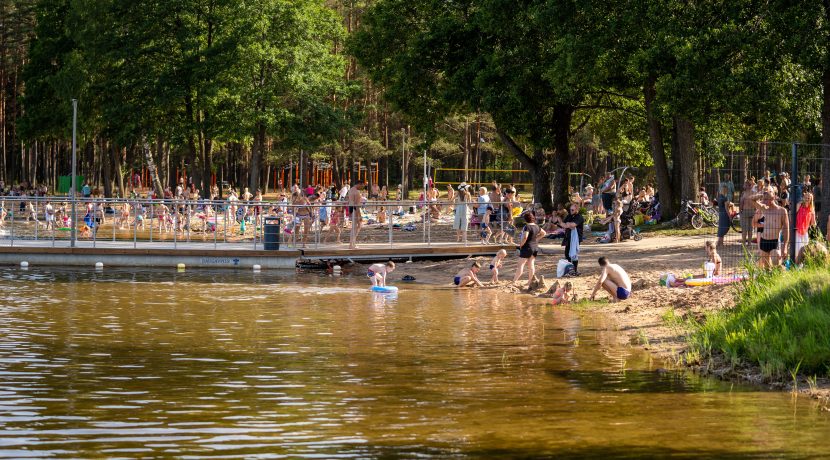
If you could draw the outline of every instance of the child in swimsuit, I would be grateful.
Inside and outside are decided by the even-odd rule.
[[[576,300],[575,296],[572,297],[572,292],[573,288],[571,282],[566,282],[562,287],[557,280],[551,287],[542,297],[548,297],[552,299],[552,305],[566,304]]]
[[[395,263],[392,261],[388,261],[384,264],[374,264],[369,267],[367,271],[367,277],[369,277],[372,282],[373,287],[379,286],[384,288],[386,285],[386,278],[389,273],[395,270]]]
[[[498,283],[499,269],[503,266],[503,261],[507,255],[507,250],[501,249],[496,254],[491,262],[490,267],[492,274],[491,283]]]
[[[329,223],[329,231],[326,235],[323,242],[326,243],[328,242],[329,238],[332,234],[336,234],[336,240],[338,244],[341,244],[341,238],[342,226],[344,210],[342,206],[334,205],[331,209],[331,213]]]
[[[715,244],[711,241],[705,241],[705,247],[707,254],[707,263],[714,264],[713,276],[720,276],[722,273],[722,260],[720,256],[717,251]]]
[[[470,285],[474,285],[479,287],[483,287],[483,285],[477,277],[477,274],[480,270],[480,264],[477,262],[473,262],[469,268],[465,268],[458,272],[454,278],[453,284],[460,288]]]

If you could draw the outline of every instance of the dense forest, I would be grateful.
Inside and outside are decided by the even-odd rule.
[[[102,187],[105,195],[123,195],[134,173],[158,190],[187,177],[204,193],[217,182],[268,190],[288,182],[340,182],[359,178],[391,186],[419,187],[424,154],[429,165],[467,169],[525,169],[532,177],[534,197],[547,207],[567,199],[567,188],[574,172],[597,177],[617,165],[647,166],[669,216],[677,200],[695,196],[701,172],[699,158],[718,139],[777,140],[830,143],[830,0],[816,1],[536,0],[155,0],[0,0],[0,178],[6,183],[44,183],[54,188],[70,170],[72,99],[79,100],[79,173]],[[824,174],[830,176],[830,152],[826,152]],[[830,196],[829,176],[823,182],[825,196]]]

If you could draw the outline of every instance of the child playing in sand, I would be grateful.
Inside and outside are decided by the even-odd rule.
[[[395,263],[392,261],[388,261],[384,264],[377,263],[370,266],[367,271],[367,277],[369,277],[372,282],[373,287],[379,286],[381,287],[385,287],[387,274],[395,270]]]
[[[713,276],[720,276],[722,273],[722,260],[720,256],[717,251],[715,244],[711,241],[705,241],[705,247],[707,255],[707,264],[714,264],[714,269],[712,273]]]
[[[490,267],[492,274],[491,283],[497,283],[500,281],[498,280],[499,270],[503,266],[503,261],[507,255],[507,250],[501,249],[496,254],[491,262]]]
[[[668,288],[686,287],[685,279],[678,279],[673,273],[669,273],[662,276],[660,280],[660,284],[664,285]]]
[[[566,304],[576,300],[576,296],[572,294],[573,287],[571,282],[566,282],[562,287],[557,280],[546,293],[540,297],[547,297],[552,299],[552,305]]]
[[[479,287],[483,287],[483,285],[477,277],[477,274],[480,270],[480,266],[478,262],[473,262],[471,266],[467,268],[465,268],[458,272],[454,278],[453,283],[460,288],[470,285],[474,285]]]

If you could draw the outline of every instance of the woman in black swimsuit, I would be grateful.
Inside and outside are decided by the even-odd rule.
[[[545,236],[546,232],[537,225],[534,212],[527,212],[522,216],[527,223],[522,232],[519,243],[519,255],[520,259],[514,279],[514,283],[518,281],[523,274],[524,268],[527,263],[528,266],[529,285],[535,277],[535,261],[538,251],[538,241]]]

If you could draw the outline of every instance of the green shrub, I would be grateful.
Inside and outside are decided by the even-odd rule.
[[[809,266],[803,269],[785,272],[779,271],[756,273],[754,278],[744,283],[737,296],[735,307],[710,316],[691,336],[692,350],[704,358],[711,357],[713,352],[722,352],[735,364],[751,364],[759,366],[766,377],[781,378],[800,366],[800,371],[809,374],[828,375],[830,370],[830,272],[826,266]]]

